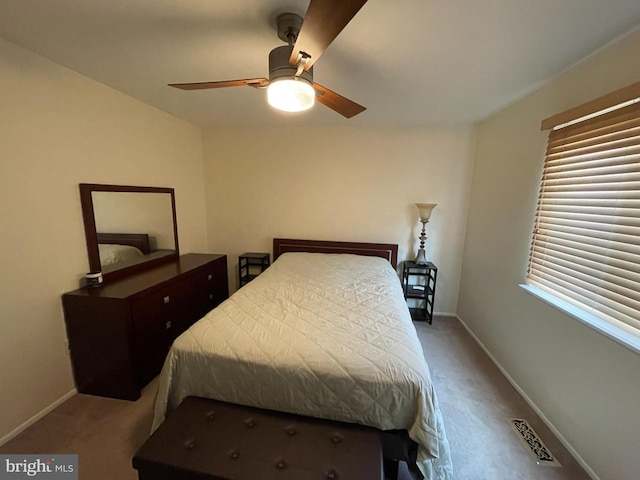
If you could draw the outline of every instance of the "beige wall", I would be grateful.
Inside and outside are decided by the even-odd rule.
[[[526,394],[600,478],[604,480],[623,480],[634,478],[640,470],[640,457],[637,450],[640,427],[638,400],[640,396],[640,356],[630,351],[524,292],[518,285],[524,281],[529,246],[547,133],[539,131],[540,120],[626,85],[640,80],[640,30],[557,78],[543,88],[481,123],[477,130],[477,145],[458,309],[461,318]]]
[[[0,40],[0,212],[1,237],[0,262],[0,441],[29,419],[73,390],[73,380],[65,343],[66,336],[61,306],[61,294],[78,286],[79,279],[88,269],[78,186],[82,182],[175,187],[181,252],[204,251],[206,247],[202,146],[199,129],[4,41]]]
[[[399,243],[399,260],[415,257],[420,226],[415,202],[438,203],[427,226],[427,256],[439,267],[435,312],[455,314],[462,248],[464,238],[473,141],[470,128],[454,128],[437,130],[345,127],[341,128],[287,128],[232,130],[204,130],[204,146],[209,250],[229,254],[231,288],[237,288],[237,255],[247,251],[271,252],[273,237]]]

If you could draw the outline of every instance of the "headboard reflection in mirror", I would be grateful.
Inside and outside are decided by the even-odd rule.
[[[140,271],[179,257],[174,188],[89,184],[79,184],[90,270],[94,272],[102,271],[105,280]]]

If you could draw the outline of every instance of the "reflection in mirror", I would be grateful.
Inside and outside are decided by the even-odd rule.
[[[175,219],[175,206],[173,189],[167,188],[119,186],[110,185],[81,184],[80,188],[91,271],[102,271],[106,278],[118,274],[136,271],[178,256],[177,229]]]
[[[97,191],[92,193],[92,197],[96,227],[101,268],[103,273],[139,262],[150,255],[154,258],[174,253],[175,249],[175,241],[173,227],[171,196],[167,193],[141,192],[111,192]]]

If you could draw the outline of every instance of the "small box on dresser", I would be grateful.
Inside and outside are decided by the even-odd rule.
[[[63,294],[62,299],[74,377],[79,392],[89,394],[131,400],[139,398],[141,389],[158,374],[173,340],[209,311],[228,298],[227,255],[203,254],[187,254],[165,264],[105,284],[98,288],[84,288]]]

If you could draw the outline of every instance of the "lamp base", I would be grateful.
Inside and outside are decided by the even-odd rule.
[[[415,265],[427,265],[427,261],[425,255],[425,250],[424,248],[420,248],[416,257],[414,261]]]

